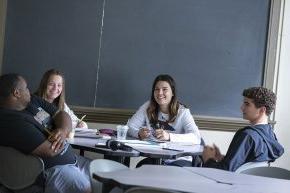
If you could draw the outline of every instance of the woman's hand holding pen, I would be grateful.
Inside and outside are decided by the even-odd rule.
[[[86,128],[87,126],[85,122],[83,121],[86,116],[87,115],[83,115],[79,121],[78,122],[76,126],[78,128]]]
[[[143,140],[144,139],[148,138],[150,135],[150,130],[147,128],[141,128],[138,133],[139,139]]]
[[[170,140],[170,136],[168,132],[163,129],[156,129],[155,132],[155,137],[160,140],[169,141]]]
[[[79,128],[85,128],[86,126],[85,122],[84,121],[80,121],[80,123],[79,121],[76,127]]]

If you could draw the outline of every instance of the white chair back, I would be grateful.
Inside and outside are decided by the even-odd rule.
[[[175,191],[168,190],[162,189],[160,189],[148,187],[135,187],[131,188],[124,192],[127,193],[178,193]]]
[[[94,193],[109,192],[112,187],[109,187],[102,183],[92,178],[93,173],[102,172],[108,172],[121,170],[128,169],[128,167],[118,162],[110,160],[104,159],[95,159],[97,160],[93,160],[90,164],[90,176],[92,189]]]
[[[258,176],[268,177],[282,179],[290,180],[290,171],[286,169],[277,167],[257,167],[253,168],[250,168],[241,172],[241,173],[246,174]]]
[[[239,167],[235,172],[238,173],[242,173],[242,171],[252,168],[259,167],[269,167],[270,165],[271,164],[267,161],[263,161],[265,162],[248,162]]]

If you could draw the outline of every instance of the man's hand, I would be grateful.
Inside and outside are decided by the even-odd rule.
[[[62,129],[55,129],[48,138],[48,142],[49,140],[51,143],[51,149],[55,152],[57,152],[63,149],[64,144],[66,137],[66,132]]]
[[[212,159],[217,160],[216,157],[216,151],[214,147],[209,146],[205,146],[204,149],[202,156],[204,162],[209,161],[207,160]]]
[[[216,153],[215,157],[217,161],[221,161],[224,157],[224,155],[222,155],[218,147],[214,144],[213,145],[214,150],[215,148]]]
[[[155,137],[160,140],[169,141],[170,140],[170,136],[168,132],[162,129],[156,129],[155,132]]]

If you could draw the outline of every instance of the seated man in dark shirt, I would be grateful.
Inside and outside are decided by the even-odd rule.
[[[14,74],[8,74],[0,76],[0,129],[1,133],[0,138],[0,145],[12,147],[24,153],[38,156],[43,159],[45,167],[45,193],[63,192],[64,193],[78,192],[82,193],[87,192],[91,192],[88,169],[90,161],[82,157],[75,155],[71,147],[66,141],[66,137],[71,129],[71,123],[70,116],[66,113],[62,111],[58,111],[56,107],[36,96],[31,96],[25,80],[20,75]]]
[[[204,162],[203,167],[217,168],[231,171],[235,171],[239,167],[245,163],[252,162],[273,161],[279,157],[284,153],[284,149],[278,142],[271,126],[268,122],[269,115],[271,114],[275,107],[276,101],[276,96],[272,91],[262,87],[252,87],[243,91],[244,100],[241,109],[244,119],[249,120],[250,124],[251,125],[237,131],[233,138],[231,143],[225,156],[221,155],[219,149],[215,146],[212,147],[208,146],[205,147],[202,157]]]

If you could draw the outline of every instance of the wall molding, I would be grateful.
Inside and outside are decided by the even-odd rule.
[[[128,119],[134,114],[135,110],[129,109],[121,109],[99,108],[87,107],[77,106],[71,106],[72,110],[80,117],[86,113],[85,121],[90,122],[96,123],[119,124],[126,124]],[[201,130],[211,130],[222,131],[233,132],[250,124],[246,121],[238,118],[218,117],[204,116],[194,115],[195,122]]]

